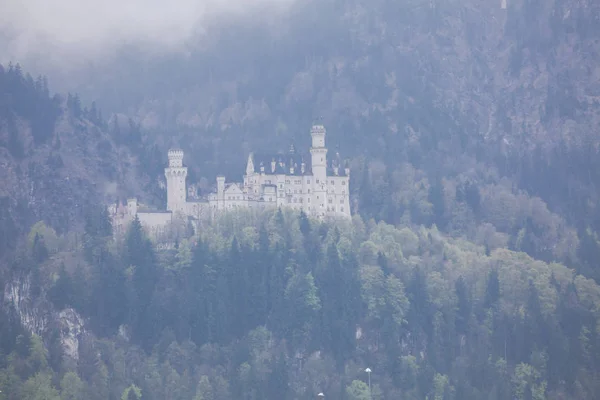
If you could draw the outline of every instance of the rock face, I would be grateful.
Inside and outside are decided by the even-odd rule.
[[[31,293],[32,284],[30,275],[27,275],[14,279],[7,283],[4,289],[4,306],[13,307],[21,322],[24,328],[30,332],[42,336],[48,327],[50,313],[46,311],[46,307],[40,307],[40,300],[33,297]]]
[[[83,334],[85,333],[84,322],[81,316],[76,311],[71,308],[67,308],[58,313],[58,318],[61,335],[61,341],[65,355],[76,361],[79,359],[79,344]]]
[[[60,339],[65,356],[76,362],[79,358],[79,343],[83,336],[86,332],[83,319],[73,308],[67,308],[59,312],[54,311],[51,304],[44,299],[44,296],[37,296],[32,294],[32,284],[30,274],[19,278],[14,279],[7,283],[4,289],[4,307],[13,307],[22,325],[26,330],[43,338],[47,337],[47,334],[51,326],[58,326],[60,333]]]

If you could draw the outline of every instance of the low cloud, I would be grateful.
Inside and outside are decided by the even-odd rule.
[[[3,2],[0,18],[0,63],[15,62],[27,63],[37,69],[44,65],[49,68],[57,66],[70,67],[108,57],[123,46],[131,44],[157,51],[184,49],[187,40],[193,35],[202,32],[203,22],[216,17],[226,17],[232,14],[242,15],[246,13],[256,15],[257,10],[266,12],[287,6],[295,0],[105,0],[101,1],[81,0],[9,0]]]

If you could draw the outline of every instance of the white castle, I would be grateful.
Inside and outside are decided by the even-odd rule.
[[[172,228],[174,221],[210,219],[220,212],[243,208],[259,209],[283,207],[304,211],[308,215],[319,219],[330,218],[351,218],[349,195],[349,179],[350,171],[347,163],[343,165],[338,153],[328,160],[325,144],[326,129],[321,125],[316,125],[311,128],[312,146],[310,150],[310,163],[306,163],[304,157],[296,152],[292,145],[289,154],[250,154],[247,161],[246,172],[241,183],[226,183],[224,176],[217,176],[216,191],[201,199],[194,199],[186,184],[187,168],[183,163],[184,154],[182,150],[172,149],[168,151],[168,166],[165,170],[167,197],[167,211],[151,211],[138,206],[137,199],[128,199],[126,208],[116,203],[109,208],[116,233],[123,232],[128,224],[137,215],[142,225],[152,236],[156,237]]]

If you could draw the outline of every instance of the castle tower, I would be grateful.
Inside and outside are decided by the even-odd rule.
[[[184,154],[182,150],[178,149],[172,149],[168,151],[168,156],[169,166],[165,170],[165,175],[167,183],[167,210],[174,212],[184,212],[186,204],[186,187],[187,167],[183,167],[183,158]]]
[[[224,209],[225,207],[225,198],[224,194],[225,188],[225,178],[223,175],[219,175],[218,177],[217,175],[217,208],[220,209]]]
[[[327,199],[327,149],[325,146],[325,139],[326,131],[323,125],[313,125],[311,130],[312,146],[310,150],[312,170],[314,180],[313,187],[313,196],[312,203],[314,207],[314,211],[317,216],[324,216],[326,211]]]
[[[135,217],[137,214],[137,209],[138,207],[136,198],[131,198],[127,199],[127,210],[130,217],[135,218]]]

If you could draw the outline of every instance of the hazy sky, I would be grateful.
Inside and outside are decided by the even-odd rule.
[[[200,20],[208,15],[227,15],[233,13],[245,13],[260,7],[265,10],[276,7],[287,5],[295,0],[1,0],[2,5],[0,13],[0,63],[11,61],[24,62],[28,59],[34,59],[38,62],[44,60],[49,64],[61,64],[66,58],[72,61],[74,57],[80,62],[109,55],[111,51],[125,43],[138,42],[152,43],[156,49],[175,49],[183,44],[190,34],[201,27]]]

